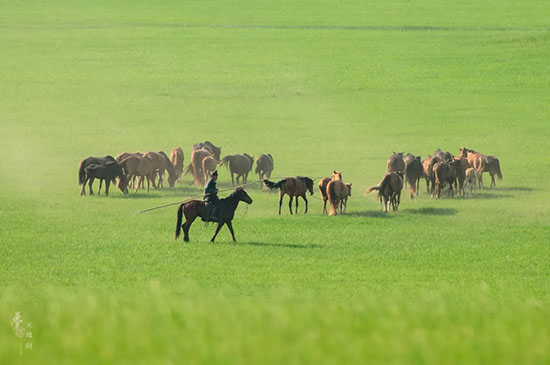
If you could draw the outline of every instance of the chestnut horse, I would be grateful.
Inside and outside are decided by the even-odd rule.
[[[330,204],[330,208],[329,215],[337,215],[339,211],[341,214],[345,214],[345,209],[347,205],[347,200],[351,193],[351,184],[346,184],[339,180],[332,180],[328,182],[326,189],[327,193],[327,197]]]
[[[181,181],[182,174],[183,172],[184,160],[184,156],[183,151],[181,147],[176,147],[171,151],[170,156],[170,160],[173,166],[174,166],[176,177],[176,181]]]
[[[140,186],[144,186],[143,182],[144,178],[147,180],[147,192],[149,192],[151,181],[154,185],[154,181],[155,171],[151,158],[146,156],[145,157],[131,156],[124,159],[120,162],[126,172],[126,176],[129,181],[139,177],[139,179],[135,187],[134,194],[137,192]]]
[[[213,242],[223,225],[226,225],[230,231],[234,242],[236,241],[232,224],[232,220],[234,217],[234,213],[240,201],[250,204],[253,202],[249,195],[245,191],[242,187],[239,187],[231,194],[226,198],[220,200],[218,208],[218,219],[219,217],[218,225],[213,236],[209,242]],[[180,235],[181,229],[183,227],[184,235],[184,241],[189,242],[189,229],[194,220],[198,217],[205,218],[207,214],[207,210],[204,201],[193,200],[180,205],[177,212],[177,224],[175,232],[175,239],[177,240]],[[182,218],[185,214],[186,221],[182,224]]]
[[[213,171],[216,170],[217,163],[216,159],[212,156],[208,156],[203,158],[202,163],[202,169],[204,176],[204,180],[207,181]]]
[[[477,171],[479,187],[482,188],[483,182],[481,176],[484,170],[485,170],[486,158],[483,154],[464,147],[459,149],[460,156],[467,158],[469,165]]]
[[[306,177],[297,177],[295,178],[289,177],[283,179],[276,183],[264,180],[265,185],[271,190],[275,190],[279,189],[279,216],[281,212],[282,201],[285,194],[289,194],[289,206],[290,214],[292,214],[292,202],[294,197],[296,197],[296,206],[295,211],[298,212],[298,197],[302,197],[305,202],[305,214],[308,210],[308,201],[306,197],[306,192],[309,191],[311,196],[313,193],[313,179]]]
[[[323,207],[322,214],[328,213],[327,212],[326,206],[328,198],[327,193],[327,187],[328,183],[332,180],[337,180],[342,181],[342,176],[341,172],[334,170],[332,175],[329,179],[329,177],[322,178],[319,183],[319,189],[321,193],[323,201]]]

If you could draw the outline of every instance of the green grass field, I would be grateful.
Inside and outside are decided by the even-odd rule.
[[[0,363],[463,363],[550,363],[549,139],[550,135],[550,13],[546,1],[319,1],[172,1],[136,3],[132,1],[0,1],[0,31]],[[188,178],[173,189],[125,195],[113,189],[111,196],[80,196],[76,170],[82,158],[131,151],[167,151],[181,145],[188,163],[192,144],[207,139],[222,147],[222,153],[274,154],[276,176],[326,176],[338,168],[354,188],[346,216],[322,217],[318,190],[310,201],[310,215],[277,215],[277,195],[247,188],[255,203],[238,209],[234,223],[238,244],[234,245],[225,227],[213,245],[208,243],[215,226],[192,225],[190,244],[173,240],[176,206],[139,215],[139,210],[201,194]],[[376,195],[363,196],[364,189],[379,182],[391,151],[411,152],[424,157],[440,147],[456,154],[463,145],[499,157],[504,176],[495,189],[483,189],[476,199],[429,199],[422,181],[420,198],[412,202],[404,192],[399,212],[380,213]],[[18,339],[10,325],[16,311],[32,326],[32,338]],[[227,170],[220,169],[221,188],[230,187]]]

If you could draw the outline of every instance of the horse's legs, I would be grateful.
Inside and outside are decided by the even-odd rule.
[[[99,187],[97,194],[99,195],[101,194],[102,184],[103,180],[102,179],[98,179],[100,180]]]
[[[217,227],[213,236],[210,241],[212,243],[213,243],[216,237],[220,230],[223,226],[226,223],[224,222],[220,222]]]
[[[88,182],[89,190],[89,195],[93,195],[92,185],[93,185],[94,178],[92,177],[91,177]]]
[[[86,175],[85,180],[82,185],[82,188],[80,193],[81,197],[83,195],[85,195],[85,190],[86,184],[88,180],[88,178]]]
[[[491,183],[490,187],[492,188],[494,187],[496,188],[495,175],[492,173],[490,173],[491,179]]]
[[[106,179],[105,186],[105,195],[108,196],[109,189],[110,185],[110,179]]]
[[[304,199],[306,207],[305,206],[305,210],[304,214],[307,214],[308,210],[308,201],[306,197],[305,192],[304,195],[301,197]],[[298,196],[296,199],[298,200]]]
[[[232,222],[230,221],[229,221],[226,223],[229,229],[232,236],[233,241],[236,242],[236,241],[233,228],[232,226]]]
[[[323,197],[323,209],[322,214],[326,214],[327,213],[326,209],[327,199],[324,199]]]
[[[280,190],[279,195],[279,215],[281,215],[281,209],[283,197],[283,194]]]
[[[293,196],[289,194],[289,208],[291,216],[293,214],[292,211],[292,206]]]
[[[295,214],[298,214],[298,197],[297,195],[295,202]]]

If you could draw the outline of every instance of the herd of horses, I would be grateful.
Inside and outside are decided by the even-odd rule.
[[[477,187],[483,188],[483,173],[488,172],[491,177],[491,187],[496,187],[495,176],[502,180],[499,158],[488,155],[464,147],[459,149],[459,156],[453,156],[450,152],[439,149],[422,161],[420,156],[394,152],[387,160],[387,172],[378,184],[367,189],[365,194],[378,190],[381,209],[387,212],[391,208],[396,211],[400,203],[401,192],[405,182],[408,186],[411,200],[419,194],[420,181],[423,177],[426,181],[427,191],[432,197],[441,198],[446,187],[448,191],[448,196],[453,196],[454,191],[465,197],[471,197],[477,193]]]
[[[93,183],[96,179],[100,180],[98,194],[100,194],[103,182],[105,182],[105,195],[109,194],[110,183],[116,184],[124,194],[128,194],[128,188],[134,189],[135,194],[140,188],[149,190],[151,186],[155,189],[163,189],[166,172],[168,185],[172,187],[186,175],[192,174],[195,185],[202,187],[218,166],[225,166],[231,175],[232,185],[239,185],[233,193],[226,198],[220,200],[220,217],[212,242],[223,225],[227,225],[235,241],[234,231],[231,222],[239,202],[251,204],[252,200],[244,190],[255,161],[260,189],[265,185],[270,191],[279,191],[279,211],[280,215],[285,194],[289,196],[289,212],[293,214],[292,205],[295,201],[295,213],[298,213],[298,201],[301,197],[305,203],[304,213],[308,212],[307,193],[314,195],[314,179],[306,176],[286,177],[276,182],[270,180],[274,167],[273,155],[269,154],[261,154],[256,158],[246,153],[225,156],[221,159],[221,148],[208,141],[193,144],[190,161],[185,167],[182,147],[173,148],[169,156],[162,151],[157,152],[137,153],[124,152],[116,156],[89,157],[81,161],[79,167],[79,183],[82,187],[80,195],[84,195],[88,183],[89,194],[93,195]],[[370,187],[365,191],[365,195],[377,190],[381,209],[387,212],[391,209],[398,210],[404,185],[407,184],[411,200],[419,194],[421,178],[425,179],[428,194],[439,199],[446,188],[449,196],[453,196],[454,192],[465,197],[471,197],[476,194],[476,190],[483,187],[483,173],[488,172],[491,177],[491,187],[496,186],[495,176],[502,180],[499,158],[463,147],[459,149],[459,156],[453,156],[450,152],[439,149],[422,161],[420,156],[395,152],[388,158],[386,166],[387,172],[378,184]],[[331,215],[346,214],[347,200],[351,196],[352,184],[344,182],[340,171],[334,170],[331,176],[320,179],[318,186],[323,202],[322,213]],[[185,242],[189,240],[189,228],[197,217],[206,218],[206,210],[203,202],[199,200],[191,200],[179,205],[177,216],[176,240],[183,229]],[[187,220],[182,224],[183,216]],[[327,201],[330,207],[327,212]]]

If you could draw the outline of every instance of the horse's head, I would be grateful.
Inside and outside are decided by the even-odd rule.
[[[331,178],[333,180],[343,181],[342,180],[342,173],[340,171],[334,170],[332,175]]]
[[[314,194],[313,185],[314,187],[313,180],[311,178],[305,177],[303,179],[306,186],[306,188],[310,193],[310,195],[312,195]]]
[[[252,199],[246,192],[243,187],[240,187],[236,189],[234,195],[240,200],[238,201],[242,201],[248,204],[252,204],[253,200]]]
[[[345,184],[348,190],[348,195],[351,196],[352,188],[352,183],[347,183]]]
[[[117,171],[118,181],[118,187],[123,193],[124,194],[128,194],[128,180],[124,171],[122,168],[122,166],[119,166],[120,170],[121,171]]]

